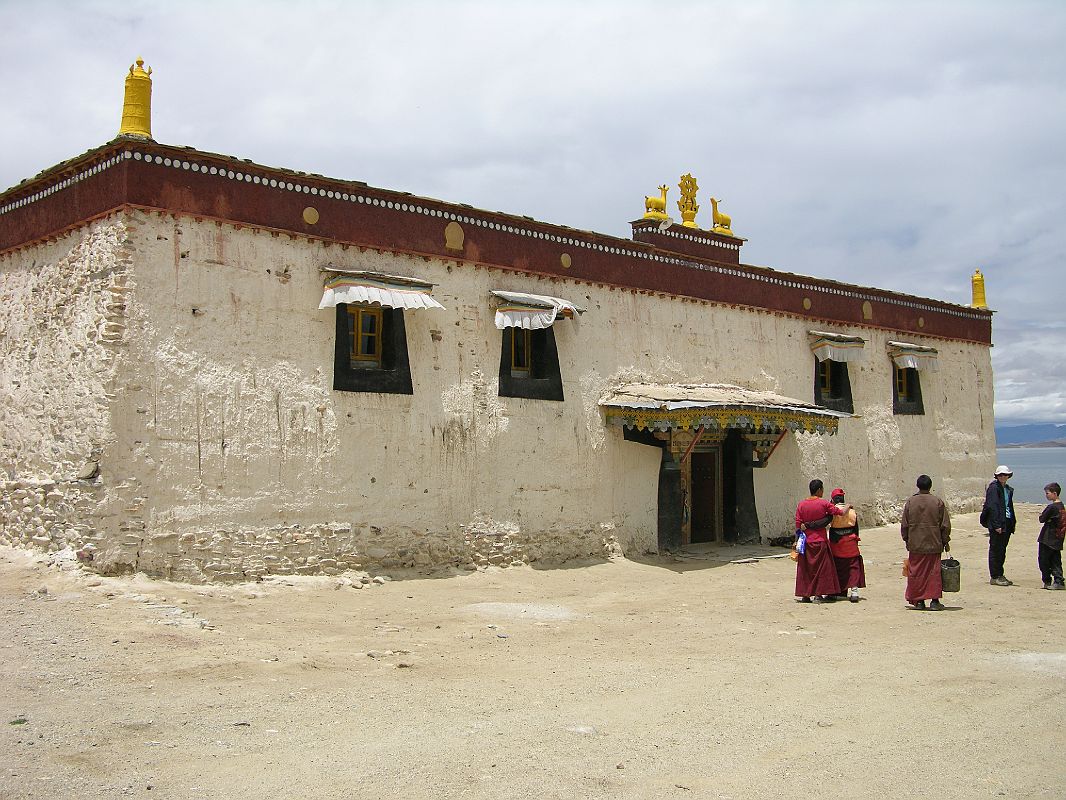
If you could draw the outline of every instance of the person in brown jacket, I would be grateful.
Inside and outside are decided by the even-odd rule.
[[[901,524],[901,534],[908,551],[909,568],[905,598],[917,610],[926,610],[925,599],[931,599],[930,609],[936,611],[945,609],[940,600],[943,593],[941,573],[941,553],[950,550],[950,534],[951,526],[949,514],[942,500],[930,493],[932,482],[929,476],[922,474],[917,479],[916,484],[919,491],[907,500],[903,509]]]

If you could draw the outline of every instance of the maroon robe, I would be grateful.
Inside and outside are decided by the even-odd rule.
[[[805,597],[837,595],[841,591],[834,560],[829,545],[826,529],[822,528],[809,528],[806,532],[806,550],[797,560],[797,566],[795,596]],[[799,503],[795,517],[796,527],[830,516],[842,514],[841,509],[820,497],[809,497]]]
[[[864,564],[861,554],[853,557],[841,558],[834,556],[835,569],[840,587],[842,593],[851,588],[866,588]]]
[[[941,553],[930,553],[926,554],[913,552],[908,554],[909,568],[905,597],[907,602],[913,604],[926,599],[940,599],[943,593],[941,570]]]
[[[795,596],[801,597],[837,595],[841,591],[833,557],[828,546],[828,541],[824,539],[808,540],[804,553],[798,557],[797,564]]]
[[[830,531],[830,545],[841,590],[841,595],[845,595],[847,589],[866,587],[865,580],[864,563],[859,548],[858,526],[854,510],[846,516],[834,518]],[[834,542],[831,537],[835,533],[842,537]],[[852,533],[841,533],[847,530]]]

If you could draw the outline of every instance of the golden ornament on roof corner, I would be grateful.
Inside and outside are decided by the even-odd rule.
[[[988,309],[986,298],[984,277],[980,270],[975,270],[972,279],[972,306],[981,309]]]
[[[713,224],[712,231],[716,233],[732,236],[734,235],[731,226],[731,216],[719,212],[718,207],[720,200],[712,197],[710,201],[712,205],[712,218]]]
[[[658,187],[662,196],[658,198],[649,196],[645,196],[645,213],[642,219],[665,220],[669,218],[666,212],[666,196],[669,189],[665,184]]]
[[[681,177],[679,185],[682,197],[676,202],[682,217],[682,226],[696,228],[695,218],[700,206],[696,202],[696,194],[698,190],[696,179],[690,174],[686,174]]]
[[[152,89],[151,68],[144,69],[144,59],[139,57],[135,65],[131,65],[125,81],[125,90],[121,123],[118,135],[139,137],[151,139],[151,93]]]

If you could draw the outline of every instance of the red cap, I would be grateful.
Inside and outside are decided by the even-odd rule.
[[[831,498],[834,498],[838,496],[844,497],[846,492],[841,488],[834,488],[831,493]]]

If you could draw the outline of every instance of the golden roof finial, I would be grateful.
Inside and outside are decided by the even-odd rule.
[[[676,203],[681,213],[683,226],[692,228],[696,228],[695,217],[700,207],[696,202],[696,195],[698,188],[696,179],[690,174],[686,174],[681,177],[679,185],[681,197]]]
[[[151,68],[144,70],[144,58],[138,57],[135,65],[131,65],[125,81],[125,92],[119,136],[131,136],[151,139],[151,93],[152,89]]]
[[[980,270],[975,270],[972,279],[972,306],[981,309],[988,309],[986,298],[984,277]]]

